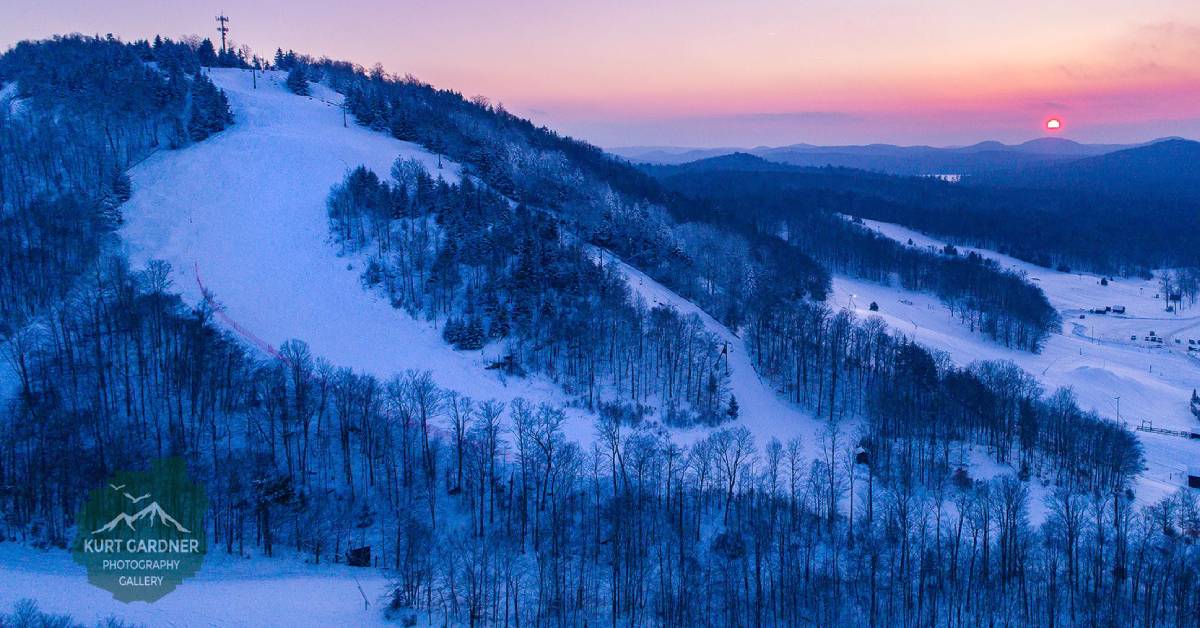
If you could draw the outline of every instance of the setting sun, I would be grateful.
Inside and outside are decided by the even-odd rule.
[[[1062,125],[1060,120],[1056,118],[1052,118],[1046,122],[1046,129],[1052,131],[1056,131],[1060,129]]]

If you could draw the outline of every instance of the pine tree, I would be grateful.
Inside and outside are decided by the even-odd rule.
[[[740,410],[738,403],[735,396],[731,394],[730,396],[726,413],[730,421],[735,421],[739,418]]]
[[[199,46],[196,52],[200,65],[208,67],[211,67],[217,64],[217,53],[211,39],[205,38]]]
[[[295,66],[289,72],[286,79],[286,85],[295,94],[304,96],[308,96],[310,92],[308,81],[304,68],[300,66]]]
[[[457,348],[462,341],[464,334],[464,327],[461,321],[456,318],[451,318],[447,320],[443,329],[443,338],[445,342]]]
[[[464,350],[477,350],[482,349],[485,343],[485,336],[483,326],[479,317],[472,317],[463,330],[461,340],[458,345],[458,348]]]
[[[1190,406],[1191,413],[1200,421],[1200,395],[1198,395],[1196,390],[1194,389],[1191,397]]]
[[[191,141],[198,142],[208,137],[211,124],[207,109],[194,101],[186,130]]]
[[[489,336],[494,339],[498,339],[506,337],[510,333],[509,315],[506,307],[500,306],[495,311],[489,329]]]
[[[390,133],[397,139],[405,141],[416,141],[418,138],[415,127],[409,115],[405,111],[401,110],[395,113],[392,118],[390,124]]]
[[[188,135],[192,141],[200,141],[217,132],[221,131],[233,120],[227,97],[204,75],[197,73],[193,79],[192,102],[187,128]]]

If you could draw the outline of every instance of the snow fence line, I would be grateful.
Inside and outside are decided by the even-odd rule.
[[[194,276],[201,293],[203,301],[207,304],[222,322],[251,344],[290,367],[295,366],[272,345],[251,332],[225,313],[224,309],[213,297],[211,292],[207,289],[202,280],[198,263],[194,261]]]
[[[194,261],[193,268],[195,281],[200,289],[203,301],[208,305],[225,326],[231,329],[249,343],[290,368],[294,368],[294,364],[271,344],[258,336],[225,313],[224,308],[212,295],[211,291],[207,288],[203,282],[198,263]],[[448,437],[452,434],[446,428],[436,425],[430,425],[431,431],[443,437]],[[311,384],[314,378],[311,374],[307,378]]]

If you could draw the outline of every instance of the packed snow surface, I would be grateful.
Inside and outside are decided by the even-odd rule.
[[[408,369],[431,370],[438,384],[476,398],[565,401],[565,396],[546,378],[505,379],[484,367],[503,349],[491,346],[482,352],[459,352],[446,345],[434,324],[412,318],[360,284],[361,258],[339,258],[329,240],[326,203],[330,189],[352,168],[363,164],[385,179],[397,157],[418,159],[432,174],[457,182],[462,168],[414,144],[400,141],[351,123],[344,127],[340,95],[316,83],[311,97],[296,96],[284,88],[282,73],[261,72],[256,87],[248,70],[212,70],[209,76],[228,96],[237,121],[231,128],[184,150],[159,152],[132,170],[134,197],[123,207],[127,223],[121,232],[135,267],[155,258],[172,263],[175,286],[191,304],[202,301],[201,283],[224,309],[224,315],[249,342],[276,348],[290,338],[308,342],[314,356],[386,378]],[[758,378],[739,338],[693,305],[624,263],[620,265],[636,291],[652,303],[666,302],[681,310],[700,314],[710,331],[731,343],[730,376],[745,421],[762,445],[773,435],[785,439],[812,427],[807,416],[779,399],[770,386]],[[583,442],[595,437],[590,415],[571,409],[565,428],[569,437]],[[688,430],[678,435],[688,441],[707,430]]]
[[[385,179],[397,157],[418,159],[432,175],[457,182],[461,167],[410,143],[344,121],[340,95],[319,84],[311,84],[312,97],[297,96],[286,89],[282,72],[260,72],[256,84],[249,70],[213,69],[208,76],[228,95],[236,124],[204,141],[176,151],[160,151],[132,169],[133,197],[123,208],[126,224],[121,232],[135,268],[152,259],[164,259],[172,264],[174,286],[191,305],[202,301],[201,282],[248,341],[277,348],[288,339],[303,339],[316,357],[386,379],[410,369],[431,371],[438,384],[475,398],[508,401],[520,395],[534,400],[558,399],[562,396],[550,382],[536,378],[508,380],[485,368],[491,357],[485,352],[457,352],[445,344],[433,323],[413,319],[361,285],[359,258],[340,258],[329,240],[326,201],[331,188],[342,181],[349,170],[363,164]],[[574,413],[570,428],[590,434],[591,422]]]
[[[1103,286],[1100,276],[1084,273],[1061,273],[985,249],[957,246],[961,255],[973,251],[1017,272],[1041,288],[1064,320],[1061,331],[1051,336],[1040,354],[1005,348],[959,323],[935,296],[836,275],[830,305],[852,309],[861,317],[880,316],[890,327],[935,350],[942,350],[963,366],[977,360],[1011,360],[1036,377],[1049,392],[1069,386],[1081,407],[1112,419],[1124,422],[1133,430],[1146,422],[1156,428],[1200,433],[1200,425],[1187,408],[1193,389],[1200,388],[1200,351],[1188,351],[1189,340],[1200,343],[1200,307],[1167,313],[1157,280],[1113,277]],[[1186,484],[1185,468],[1200,459],[1200,441],[1135,429],[1145,449],[1147,467],[1136,488],[1139,498],[1150,503]],[[940,249],[947,243],[898,225],[865,220],[863,226],[910,246]],[[1125,313],[1095,314],[1090,310],[1123,305]],[[1164,342],[1147,341],[1151,331]],[[873,301],[878,305],[878,313],[868,309]]]

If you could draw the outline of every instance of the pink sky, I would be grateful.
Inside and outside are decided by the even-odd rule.
[[[605,146],[666,144],[694,146],[872,142],[958,144],[987,139],[1019,141],[1037,137],[1047,116],[1063,119],[1062,135],[1083,141],[1130,142],[1168,135],[1200,137],[1200,9],[1195,0],[973,1],[803,0],[569,2],[564,0],[331,2],[257,2],[252,7],[220,2],[107,2],[6,0],[0,8],[0,45],[62,32],[113,33],[127,39],[154,35],[215,34],[213,18],[223,8],[231,18],[232,38],[266,54],[278,46],[387,68],[471,95],[482,94],[533,120]]]

